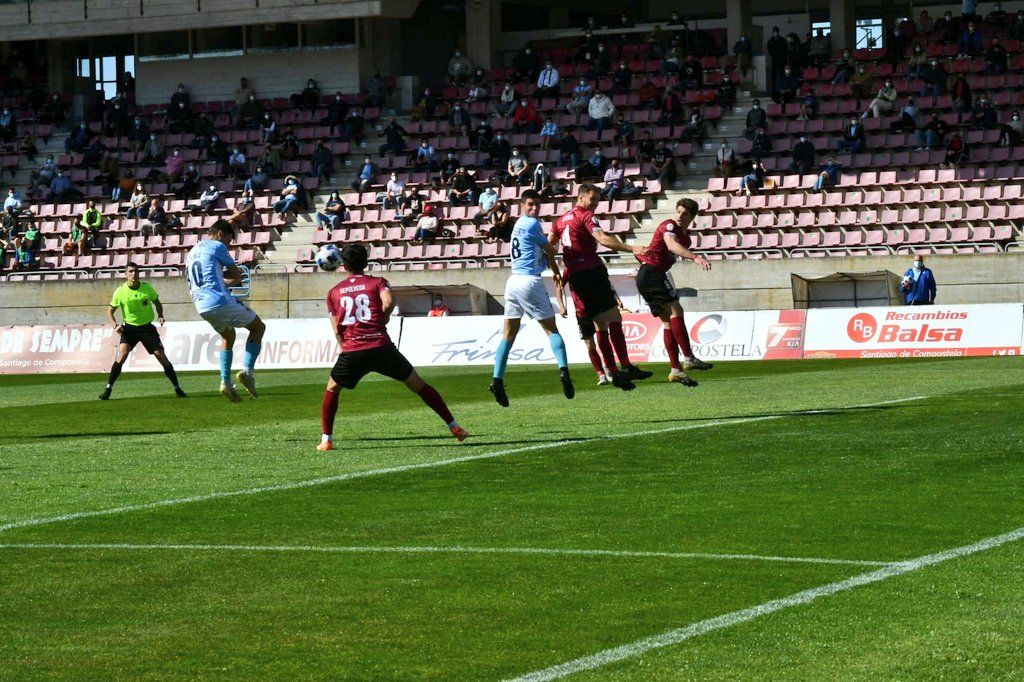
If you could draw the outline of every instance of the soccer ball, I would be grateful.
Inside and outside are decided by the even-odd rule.
[[[335,271],[341,264],[341,253],[337,246],[330,244],[326,244],[321,246],[315,257],[316,263],[320,269],[327,271]]]

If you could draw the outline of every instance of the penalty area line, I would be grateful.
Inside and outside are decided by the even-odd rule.
[[[637,657],[654,650],[672,646],[709,633],[749,622],[763,616],[790,608],[810,603],[822,598],[917,571],[940,563],[990,550],[1024,538],[1024,527],[984,539],[974,543],[904,561],[891,563],[882,568],[799,592],[754,606],[697,622],[656,635],[516,677],[510,682],[546,682]]]
[[[425,546],[340,546],[272,545],[197,544],[136,543],[0,543],[0,550],[34,550],[161,551],[205,552],[358,554],[473,554],[570,556],[592,558],[658,559],[740,561],[865,566],[887,566],[892,562],[805,557],[772,556],[768,555],[597,549],[521,547]]]
[[[20,520],[0,525],[0,532],[90,518],[235,497],[308,488],[338,482],[441,467],[581,444],[627,438],[633,438],[723,426],[751,423],[855,409],[862,409],[921,400],[928,396],[915,396],[865,404],[790,412],[786,413],[712,420],[698,423],[634,432],[596,436],[582,439],[562,440],[473,455],[352,472],[312,479],[268,485],[233,491],[223,491],[121,506],[111,508]]]

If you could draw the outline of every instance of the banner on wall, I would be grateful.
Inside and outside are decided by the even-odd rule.
[[[983,304],[971,305],[905,307],[886,307],[863,309],[813,309],[808,312],[803,358],[902,358],[1016,355],[1020,353],[1024,312],[1020,304]]]

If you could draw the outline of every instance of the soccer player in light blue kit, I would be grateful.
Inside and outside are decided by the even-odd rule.
[[[242,369],[235,377],[253,398],[258,397],[253,374],[254,365],[260,352],[265,325],[255,312],[234,298],[227,287],[241,283],[241,273],[227,248],[235,236],[234,227],[225,220],[217,220],[208,230],[207,237],[192,248],[186,257],[186,270],[190,294],[197,311],[223,339],[220,355],[221,394],[233,402],[241,402],[231,378],[231,370],[236,327],[245,327],[249,332]]]
[[[558,364],[563,392],[566,398],[573,399],[575,392],[569,372],[565,344],[557,328],[554,309],[541,275],[547,266],[551,268],[556,284],[560,281],[560,273],[555,261],[555,249],[551,246],[537,217],[540,205],[540,195],[532,190],[525,190],[520,197],[521,214],[513,229],[510,241],[512,272],[506,285],[503,336],[497,347],[492,382],[488,388],[502,407],[509,407],[509,402],[503,381],[509,356],[524,314],[538,321],[549,337],[552,350]]]

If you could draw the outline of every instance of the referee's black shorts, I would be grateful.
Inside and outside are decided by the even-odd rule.
[[[648,264],[642,264],[636,277],[636,285],[638,291],[650,308],[651,313],[658,318],[665,306],[678,300],[678,294],[668,274]]]
[[[571,273],[569,277],[569,284],[572,290],[584,305],[586,316],[592,318],[609,310],[618,309],[614,290],[611,285],[607,269],[602,265],[585,270]]]
[[[157,329],[152,323],[148,324],[139,326],[124,324],[120,339],[120,344],[126,344],[131,351],[140,342],[150,355],[159,350],[163,350],[162,342]]]
[[[403,382],[410,377],[414,370],[413,366],[408,361],[392,343],[388,345],[360,351],[342,352],[339,356],[330,374],[331,378],[343,388],[354,389],[359,382],[366,374],[373,372]]]

